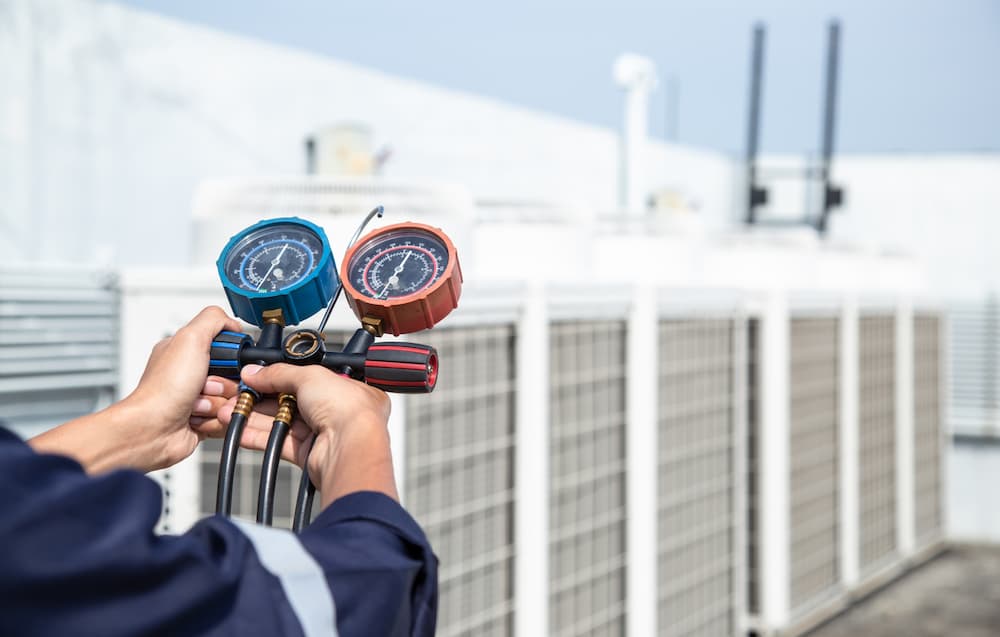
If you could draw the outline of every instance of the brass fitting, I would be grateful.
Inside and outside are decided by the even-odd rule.
[[[382,319],[369,316],[364,316],[361,321],[363,329],[370,334],[378,338],[383,336],[384,332],[382,323]]]
[[[255,402],[255,397],[253,393],[245,391],[241,392],[233,412],[235,414],[239,414],[247,418],[249,418]]]
[[[262,317],[265,324],[268,323],[276,324],[284,328],[285,324],[282,309],[273,309],[271,310],[266,310],[262,312]]]
[[[297,403],[295,396],[287,393],[279,394],[279,407],[274,420],[278,421],[290,426],[294,415]]]

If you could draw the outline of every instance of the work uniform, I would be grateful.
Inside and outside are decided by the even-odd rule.
[[[346,495],[328,506],[300,535],[216,516],[201,521],[180,537],[153,533],[162,508],[160,486],[137,471],[121,470],[94,477],[87,476],[78,463],[64,456],[39,455],[9,431],[0,428],[0,634],[4,637],[113,637],[121,635],[190,636],[349,636],[434,635],[437,608],[437,561],[422,530],[398,503],[381,493],[363,492]]]

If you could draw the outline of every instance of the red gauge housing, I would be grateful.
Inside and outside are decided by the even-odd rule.
[[[463,280],[457,252],[450,238],[439,229],[423,224],[407,222],[376,229],[356,242],[348,251],[341,265],[341,279],[350,306],[359,320],[374,319],[380,321],[382,330],[397,335],[429,329],[446,317],[458,304]]]

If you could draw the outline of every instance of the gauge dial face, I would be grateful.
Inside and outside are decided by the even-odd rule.
[[[315,270],[323,252],[323,242],[309,227],[293,223],[280,223],[261,228],[249,234],[234,245],[225,259],[224,272],[228,279],[240,289],[261,293],[280,292],[295,286]]]
[[[348,273],[352,287],[363,295],[373,299],[385,301],[409,296],[426,290],[440,280],[448,265],[449,253],[444,243],[434,234],[419,228],[406,228],[378,235],[357,250],[350,262]]]

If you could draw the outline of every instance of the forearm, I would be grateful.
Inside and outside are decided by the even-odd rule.
[[[100,412],[80,417],[34,437],[27,441],[36,452],[68,456],[79,462],[88,473],[95,474],[119,468],[135,468],[143,471],[148,470],[153,449],[139,440],[140,436],[134,435],[141,423],[136,423],[136,415],[127,403],[117,403]]]
[[[385,425],[373,425],[353,427],[337,433],[337,439],[320,446],[326,450],[320,471],[320,488],[323,508],[342,496],[361,491],[371,491],[383,493],[398,502],[399,497],[394,476],[389,435]]]

